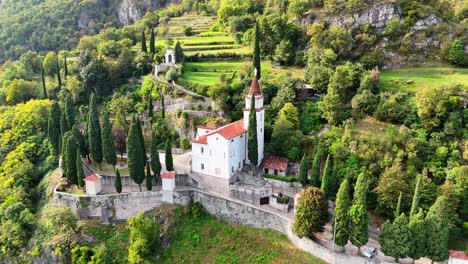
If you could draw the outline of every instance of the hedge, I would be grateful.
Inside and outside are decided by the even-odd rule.
[[[263,177],[266,178],[282,181],[287,182],[299,182],[299,179],[296,177],[288,177],[275,175],[269,174],[264,174]]]

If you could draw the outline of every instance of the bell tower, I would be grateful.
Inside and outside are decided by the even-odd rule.
[[[261,93],[258,81],[257,72],[257,68],[254,71],[254,77],[251,84],[248,95],[245,98],[245,108],[243,109],[244,117],[244,128],[248,131],[250,110],[251,104],[251,99],[255,100],[255,104],[257,127],[257,131],[258,153],[258,163],[257,165],[261,163],[264,157],[264,114],[263,97]],[[246,142],[246,150],[248,149],[247,144],[247,139]]]

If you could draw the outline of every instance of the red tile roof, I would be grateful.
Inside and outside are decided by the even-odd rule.
[[[289,160],[285,158],[273,156],[268,156],[265,160],[264,165],[263,167],[267,169],[280,170],[287,170]]]
[[[93,175],[90,175],[84,178],[85,181],[97,181],[101,178],[95,174],[91,174]]]
[[[257,75],[255,74],[251,84],[251,86],[249,91],[249,95],[261,95],[260,89],[258,81]]]
[[[468,256],[462,251],[449,250],[449,255],[453,258],[459,259],[468,260]]]
[[[236,137],[242,134],[247,132],[248,131],[244,128],[243,119],[237,121],[224,126],[205,134],[191,140],[192,143],[196,143],[207,144],[207,137],[214,134],[219,134],[228,140]]]
[[[176,175],[176,173],[172,171],[173,172],[165,172],[161,173],[161,177],[164,178],[174,178]]]
[[[209,130],[215,130],[216,128],[217,127],[213,127],[208,125],[200,125],[195,127],[198,128]]]

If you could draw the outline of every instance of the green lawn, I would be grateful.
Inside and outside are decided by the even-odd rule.
[[[358,120],[354,125],[352,130],[355,134],[357,138],[362,140],[369,141],[376,141],[382,143],[387,140],[386,133],[386,129],[392,124],[384,122],[378,120],[372,117],[365,117],[365,118]]]
[[[387,70],[382,70],[380,74],[382,86],[385,89],[406,92],[414,92],[420,89],[428,88],[432,88],[453,83],[461,83],[468,87],[468,68],[463,69],[461,68],[435,67],[437,68],[407,68]]]
[[[201,62],[188,62],[184,63],[184,72],[183,79],[190,82],[207,85],[212,85],[218,82],[220,74],[231,74],[234,72],[239,70],[241,66],[247,63],[249,64],[252,62],[240,61],[205,61]],[[270,75],[274,76],[283,75],[289,72],[296,78],[302,79],[304,75],[303,68],[299,67],[274,66],[271,62],[265,61],[267,62],[262,62],[262,71],[264,75]]]
[[[286,236],[276,231],[228,224],[204,213],[196,218],[186,208],[177,208],[175,214],[175,224],[170,231],[172,235],[168,249],[155,249],[155,255],[159,255],[157,263],[326,263],[314,257],[291,244]],[[83,232],[88,235],[92,235],[96,240],[89,245],[94,248],[105,245],[109,258],[118,263],[126,263],[128,246],[129,232],[124,223],[113,226],[104,226],[94,221],[88,221],[83,227]],[[170,208],[160,208],[165,211]]]

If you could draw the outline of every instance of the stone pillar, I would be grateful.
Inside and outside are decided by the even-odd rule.
[[[176,174],[173,170],[172,172],[165,172],[161,173],[162,185],[162,202],[165,203],[173,204],[174,202],[173,195],[174,197],[175,183],[175,178]]]

